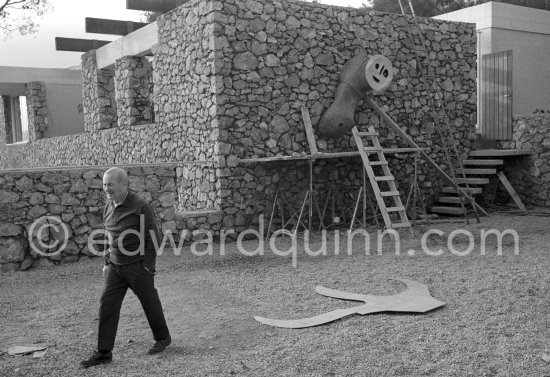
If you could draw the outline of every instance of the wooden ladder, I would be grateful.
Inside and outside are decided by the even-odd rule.
[[[386,228],[391,229],[412,227],[407,217],[406,212],[401,200],[399,191],[397,189],[394,176],[390,172],[387,161],[384,155],[383,150],[378,139],[378,134],[371,125],[368,132],[362,132],[358,131],[357,127],[353,127],[352,131],[354,139],[361,156],[363,164],[368,176],[376,198],[377,203],[383,218]],[[367,137],[370,138],[372,143],[372,147],[365,147],[362,139]],[[378,166],[382,171],[383,175],[376,175],[372,166]],[[397,213],[399,218],[399,222],[393,222],[390,213]],[[372,161],[368,158],[370,153],[377,154],[378,161]],[[381,192],[380,185],[384,181],[388,189]],[[393,199],[393,205],[389,206],[386,205],[385,198],[389,200]]]

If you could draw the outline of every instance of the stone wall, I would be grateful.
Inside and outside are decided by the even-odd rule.
[[[403,16],[380,13],[363,9],[353,9],[290,1],[261,2],[252,0],[230,0],[213,3],[214,34],[213,41],[218,87],[217,103],[220,132],[219,144],[226,161],[250,158],[305,154],[309,150],[300,112],[301,107],[309,108],[314,129],[321,116],[333,101],[342,66],[361,47],[370,55],[383,54],[393,62],[394,82],[386,92],[373,97],[420,146],[430,148],[430,156],[444,167],[443,146],[434,123],[430,115],[427,97],[433,93],[427,80],[418,76],[414,55],[414,46],[407,33],[407,21]],[[476,50],[474,25],[443,22],[427,19],[419,19],[427,39],[431,61],[449,119],[451,131],[461,155],[465,156],[471,147],[476,117]],[[292,188],[304,195],[308,182],[295,181],[294,166],[265,163],[263,167],[224,167],[220,180],[222,192],[229,193],[222,203],[224,214],[247,201],[256,201],[259,212],[274,197],[264,190],[268,187],[271,194],[288,179],[292,179]],[[380,133],[381,144],[386,147],[405,146],[394,132],[382,123],[379,117],[363,105],[356,112],[357,126],[362,129],[372,124]],[[390,160],[390,168],[403,189],[412,172],[412,155],[402,155]],[[316,136],[319,150],[323,152],[354,151],[351,134],[339,139],[329,140]],[[352,187],[359,183],[361,166],[358,159],[347,159],[347,179]],[[330,164],[320,162],[317,167],[322,174],[315,178],[326,183]],[[434,173],[421,162],[420,181],[433,180]],[[442,184],[436,179],[432,189],[437,190]],[[300,195],[291,195],[296,202],[300,203]],[[416,49],[420,42],[416,33]],[[258,198],[263,196],[267,197],[262,203]]]
[[[219,194],[219,185],[217,164],[211,163],[205,164],[189,164],[176,168],[177,178],[178,206],[178,210],[183,212],[194,211],[207,211],[212,210],[217,211],[220,207],[221,198]]]
[[[25,269],[33,265],[48,265],[54,263],[64,263],[76,261],[80,258],[93,255],[88,247],[88,238],[92,230],[102,228],[102,211],[104,204],[104,195],[102,191],[102,176],[106,168],[89,168],[48,171],[32,171],[0,173],[0,264],[3,271],[21,268]],[[198,228],[219,231],[220,215],[215,213],[186,217],[177,214],[176,168],[172,166],[155,166],[153,167],[131,167],[127,169],[130,181],[130,189],[150,202],[155,210],[158,222],[163,232],[170,231],[178,232],[185,229],[191,232]],[[68,242],[61,253],[42,247],[33,241],[45,255],[35,252],[29,245],[29,231],[33,240],[40,223],[34,227],[34,234],[30,224],[46,216],[54,217],[62,222],[68,230]],[[47,246],[57,240],[62,244],[65,237],[51,227],[44,227],[50,232],[42,233],[42,239]],[[55,219],[49,219],[50,223],[59,226]],[[192,239],[189,232],[187,239]]]
[[[173,141],[178,143],[178,158],[189,160],[215,160],[220,162],[222,167],[225,163],[224,158],[218,159],[221,154],[218,142],[220,132],[217,115],[218,104],[216,96],[219,89],[215,72],[212,38],[215,28],[213,21],[213,3],[209,1],[203,2],[191,2],[163,15],[157,20],[159,31],[159,41],[155,51],[153,79],[154,85],[155,118],[157,122],[164,124],[167,128],[181,130],[181,137]],[[219,193],[219,175],[216,168],[212,163],[205,165],[190,165],[178,170],[178,186],[180,210],[185,211],[218,209],[222,199]]]
[[[16,168],[56,167],[146,163],[178,161],[182,161],[181,154],[185,137],[180,128],[169,128],[162,124],[155,124],[107,129],[100,132],[78,134],[38,140],[34,142],[18,145],[10,145],[0,146],[0,168],[7,169]]]
[[[83,54],[81,61],[81,68],[83,80],[82,93],[82,100],[84,116],[84,125],[85,131],[91,133],[106,129],[117,127],[117,108],[115,96],[114,70],[107,68],[98,70],[95,49]]]
[[[9,96],[0,96],[0,147],[4,143],[11,143],[12,137],[11,131],[11,127],[8,127],[9,121],[8,123],[9,101]]]
[[[150,124],[152,121],[151,117],[152,111],[150,92],[152,77],[152,68],[146,57],[140,57],[126,56],[116,60],[115,67],[115,80],[116,105],[118,121],[118,126],[130,126],[142,124]]]
[[[180,159],[207,160],[217,157],[219,131],[216,96],[217,89],[213,63],[213,49],[210,41],[215,28],[212,18],[213,10],[211,1],[193,1],[163,15],[157,20],[159,32],[159,40],[156,52],[153,77],[155,102],[157,104],[156,121],[169,129],[176,128],[181,130],[181,139],[173,141],[180,143]]]
[[[44,133],[48,125],[48,111],[46,99],[46,86],[44,82],[31,82],[26,85],[26,93],[28,117],[28,123],[29,141],[33,141],[41,139],[44,137]]]
[[[428,105],[429,81],[418,77],[414,57],[414,47],[407,35],[407,26],[404,17],[365,10],[289,1],[263,2],[248,0],[224,1],[222,11],[215,13],[215,54],[224,58],[216,72],[223,78],[223,85],[217,97],[221,133],[220,142],[230,144],[232,153],[240,158],[299,154],[308,150],[299,108],[309,107],[314,128],[322,114],[332,103],[341,68],[359,47],[364,47],[369,55],[382,54],[388,57],[394,65],[394,82],[390,89],[374,99],[420,144],[430,146],[435,145],[436,134]],[[475,121],[475,99],[476,58],[474,26],[470,24],[457,24],[426,19],[419,19],[428,42],[437,82],[442,88],[444,99],[456,140],[465,148],[471,147],[468,136]],[[337,140],[320,140],[319,151],[349,150],[351,134]],[[379,124],[370,110],[363,106],[357,109],[357,120],[360,127]],[[382,141],[387,141],[387,146],[398,144],[394,134],[381,125]],[[435,149],[434,157],[439,157],[442,151]]]
[[[538,114],[536,115],[513,116],[513,136],[511,142],[501,142],[500,147],[507,149],[533,149],[533,154],[528,156],[508,158],[505,165],[505,174],[525,205],[550,207],[550,197],[548,193],[550,192],[550,114]]]

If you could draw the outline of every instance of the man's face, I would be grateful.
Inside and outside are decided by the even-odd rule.
[[[122,202],[127,192],[127,188],[120,178],[115,175],[109,174],[105,174],[103,178],[103,189],[106,194],[108,200],[112,200],[117,203]]]

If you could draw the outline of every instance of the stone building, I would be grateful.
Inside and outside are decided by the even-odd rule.
[[[413,21],[400,15],[289,0],[193,0],[161,16],[154,23],[97,50],[87,52],[82,59],[84,129],[82,133],[47,138],[47,132],[24,144],[0,145],[0,209],[0,224],[8,224],[0,235],[0,242],[22,238],[32,220],[44,215],[56,215],[71,227],[72,252],[60,256],[75,259],[86,250],[86,235],[98,225],[98,212],[103,202],[100,192],[100,173],[109,165],[129,166],[133,189],[153,200],[164,230],[209,229],[218,234],[223,228],[238,231],[258,226],[260,215],[271,213],[276,191],[292,206],[299,206],[311,184],[321,197],[336,180],[341,191],[362,185],[362,167],[359,157],[319,158],[309,164],[309,149],[300,108],[308,107],[314,130],[322,114],[332,103],[343,64],[361,47],[370,55],[381,54],[392,60],[395,80],[386,92],[374,95],[374,99],[440,165],[445,167],[442,146],[427,103],[432,92],[429,83],[418,74],[414,51],[421,43],[408,37],[408,24]],[[429,53],[459,152],[464,156],[470,151],[476,119],[476,25],[420,18],[421,29],[429,45]],[[357,127],[376,126],[384,147],[398,147],[405,144],[364,104],[356,110]],[[412,155],[404,154],[391,157],[390,168],[404,190],[414,169]],[[351,134],[338,139],[316,138],[320,153],[355,151]],[[431,170],[421,163],[419,178],[429,194],[442,187]],[[0,262],[18,263],[30,253],[26,251],[5,256]],[[0,137],[5,138],[4,128],[0,127]],[[0,122],[5,112],[0,106]],[[312,169],[313,183],[308,173]]]
[[[26,141],[33,141],[45,138],[52,138],[67,135],[80,133],[84,132],[84,122],[81,96],[82,90],[82,81],[80,71],[76,69],[51,69],[20,67],[10,67],[0,66],[0,90],[2,114],[0,118],[0,136],[3,150],[7,148],[3,144],[10,144]]]
[[[529,155],[505,158],[504,171],[524,203],[531,206],[546,207],[550,206],[550,130],[550,88],[547,84],[550,77],[550,71],[547,62],[550,58],[550,11],[508,4],[500,2],[488,2],[483,4],[444,14],[435,18],[444,20],[476,23],[477,40],[478,84],[478,131],[482,139],[491,140],[502,154],[505,149],[512,153],[521,150],[530,151]]]

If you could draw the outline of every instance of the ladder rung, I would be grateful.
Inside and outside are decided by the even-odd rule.
[[[375,177],[375,180],[378,181],[391,181],[395,180],[394,176],[392,175],[388,176],[383,176]]]
[[[388,162],[384,160],[385,161],[370,161],[370,165],[374,166],[383,165],[387,165],[388,163]]]
[[[361,137],[372,136],[379,136],[379,133],[377,132],[357,132],[357,135]]]
[[[396,196],[400,196],[400,195],[399,191],[389,191],[385,192],[380,192],[380,195],[383,197]]]
[[[386,210],[388,212],[394,212],[403,211],[406,209],[402,206],[398,206],[394,207],[387,207]]]
[[[405,223],[394,223],[390,226],[393,228],[400,228],[409,227],[412,225],[408,222],[403,222]]]

